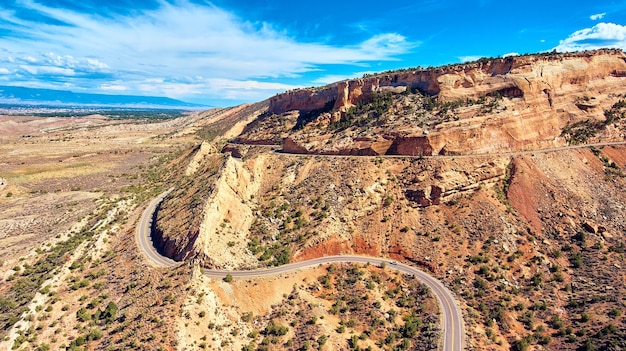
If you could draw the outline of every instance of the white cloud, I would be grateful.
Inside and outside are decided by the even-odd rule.
[[[5,68],[0,68],[0,74],[5,75],[12,73],[9,71],[11,70],[9,70]]]
[[[50,66],[43,66],[23,65],[18,66],[24,71],[33,75],[48,75],[71,76],[75,76],[76,72],[72,69],[58,67]]]
[[[52,52],[50,52],[43,55],[45,57],[46,61],[48,64],[61,67],[62,66],[75,67],[77,63],[77,60],[73,58],[73,57],[69,55],[63,56],[56,55]]]
[[[123,85],[117,84],[101,84],[100,87],[100,89],[107,91],[115,91],[120,92],[128,90],[128,87]]]
[[[594,21],[599,20],[605,17],[606,13],[606,12],[602,13],[596,14],[590,16],[589,18]]]
[[[394,33],[383,34],[377,35],[367,40],[360,45],[360,47],[364,53],[368,53],[375,57],[389,58],[395,54],[402,53],[415,46],[419,46],[419,43],[408,43],[404,36]]]
[[[514,56],[519,56],[520,54],[516,52],[512,52],[504,54],[501,56],[504,58]]]
[[[351,75],[336,75],[330,74],[332,75],[326,75],[318,78],[312,81],[312,83],[318,84],[322,84],[324,85],[336,82],[355,78],[357,76]]]
[[[471,55],[467,55],[469,56],[461,56],[457,57],[460,61],[464,63],[469,62],[475,61],[485,56]]]
[[[108,70],[110,67],[105,63],[99,61],[95,59],[87,58],[85,61],[89,67],[95,70]]]
[[[0,37],[0,46],[8,52],[7,56],[23,57],[13,65],[23,65],[22,69],[30,74],[53,73],[55,67],[58,75],[79,77],[84,73],[99,73],[108,75],[107,81],[98,81],[95,87],[116,86],[110,80],[121,80],[130,92],[166,91],[181,97],[185,94],[198,94],[206,92],[206,88],[198,88],[195,84],[208,84],[207,79],[201,83],[187,82],[187,77],[207,76],[215,82],[220,79],[260,92],[275,91],[260,81],[280,77],[297,77],[307,72],[318,71],[325,65],[364,65],[370,62],[395,60],[397,56],[406,53],[420,44],[396,33],[377,34],[364,41],[342,46],[321,42],[301,42],[266,23],[249,23],[212,5],[202,6],[193,4],[185,0],[177,1],[174,5],[164,1],[155,10],[133,11],[131,15],[106,17],[46,6],[31,0],[23,0],[24,9],[67,23],[63,26],[23,21],[10,12],[4,13],[8,18],[0,23],[0,28],[14,32],[17,39],[7,36]],[[162,81],[146,82],[148,78]]]
[[[352,79],[356,78],[361,77],[366,74],[370,74],[375,73],[372,71],[365,71],[361,72],[357,72],[351,75],[334,75],[334,74],[322,76],[312,81],[312,83],[319,84],[329,84],[344,80]]]
[[[575,32],[565,39],[560,41],[559,45],[555,49],[560,52],[589,50],[607,47],[626,49],[626,26],[612,23],[599,23],[591,28],[586,28]]]
[[[210,79],[206,82],[215,89],[237,89],[254,90],[258,89],[263,90],[287,90],[291,89],[298,88],[297,86],[279,83],[269,82],[263,82],[251,80],[239,81],[235,80],[223,79]]]
[[[172,82],[161,79],[148,79],[143,82],[138,84],[137,88],[141,93],[155,95],[165,95],[173,98],[196,97],[210,95],[218,95],[225,99],[242,100],[259,100],[275,93],[301,87],[287,84],[269,82],[265,82],[253,80],[236,80],[221,78],[211,78],[205,79],[197,76],[197,79],[190,79],[184,82]]]
[[[109,69],[108,65],[95,59],[89,58],[80,58],[78,59],[70,55],[65,55],[63,56],[57,55],[53,52],[50,52],[43,55],[43,62],[48,65],[80,71],[85,73],[94,72],[105,72]]]

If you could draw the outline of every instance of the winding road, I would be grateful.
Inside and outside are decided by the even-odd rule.
[[[152,223],[156,209],[167,195],[174,189],[172,188],[153,199],[144,211],[136,228],[136,240],[140,249],[154,265],[161,267],[173,267],[179,264],[179,263],[171,259],[160,254],[154,246],[151,235],[152,233]]]
[[[244,271],[210,270],[205,269],[204,274],[209,277],[216,278],[222,278],[229,274],[235,278],[248,278],[279,274],[331,263],[367,263],[378,265],[385,263],[388,268],[414,276],[428,286],[436,297],[441,307],[442,313],[443,338],[442,347],[443,351],[459,351],[464,350],[465,342],[462,315],[456,301],[450,291],[439,281],[425,272],[411,266],[381,258],[345,255],[327,256],[265,269]],[[140,249],[154,265],[161,267],[175,267],[180,263],[159,254],[155,248],[151,239],[152,227],[152,221],[155,212],[161,202],[173,189],[169,189],[153,200],[144,211],[136,231],[136,240]],[[511,156],[583,148],[592,146],[597,147],[615,145],[624,145],[626,142],[608,142],[604,143],[585,144],[535,150],[521,151],[491,154],[443,156],[423,156],[428,158],[433,157],[455,158],[485,156]],[[364,156],[297,154],[289,154],[296,156],[359,157]],[[401,157],[416,158],[421,156],[386,155],[377,157]]]
[[[451,292],[439,281],[425,272],[411,266],[381,258],[346,255],[337,256],[327,256],[265,269],[242,271],[214,270],[204,269],[204,275],[213,278],[222,278],[229,274],[235,278],[248,278],[280,274],[330,263],[368,263],[380,266],[384,263],[388,269],[396,270],[402,273],[412,275],[428,286],[439,302],[442,312],[442,351],[460,351],[464,349],[465,334],[464,334],[462,314]],[[136,230],[136,240],[139,248],[154,265],[169,268],[177,266],[179,263],[159,254],[155,248],[151,239],[152,229],[152,222],[156,210],[163,199],[174,189],[170,189],[151,201],[143,213]]]
[[[205,270],[204,274],[209,277],[217,278],[221,278],[229,274],[236,278],[249,278],[284,273],[330,263],[367,263],[381,266],[383,263],[387,269],[393,269],[405,274],[412,275],[429,287],[439,302],[442,311],[443,341],[443,350],[448,351],[464,350],[464,335],[462,315],[451,292],[439,281],[425,272],[411,266],[386,259],[362,256],[346,255],[337,255],[335,256],[326,256],[313,259],[260,270],[240,271],[212,270]]]

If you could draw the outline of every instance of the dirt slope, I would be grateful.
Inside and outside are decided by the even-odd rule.
[[[193,227],[199,238],[176,248],[210,267],[242,267],[276,265],[326,254],[352,253],[385,256],[418,264],[449,284],[464,307],[470,349],[567,349],[620,347],[623,342],[624,277],[619,268],[624,264],[626,147],[620,145],[559,150],[559,146],[624,140],[625,60],[622,51],[602,50],[577,54],[524,56],[416,72],[395,72],[341,83],[318,89],[291,92],[271,98],[267,111],[250,123],[236,139],[239,145],[227,145],[211,194],[204,199],[205,210]],[[191,217],[187,202],[173,196],[166,205],[163,219],[170,213]],[[282,143],[283,154],[251,144]],[[186,236],[175,230],[162,232],[174,242]],[[416,155],[412,158],[375,157],[384,154]],[[519,152],[553,146],[554,151]],[[435,154],[445,156],[432,158],[418,157]]]

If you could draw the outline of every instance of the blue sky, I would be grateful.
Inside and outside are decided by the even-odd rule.
[[[415,1],[337,1],[319,0],[312,2],[256,0],[225,1],[174,0],[3,0],[0,6],[0,84],[99,93],[166,96],[192,102],[221,106],[261,100],[288,89],[320,85],[373,72],[417,66],[427,67],[493,56],[549,51],[574,51],[608,46],[626,49],[626,1],[502,1],[480,0],[452,1],[435,0]]]

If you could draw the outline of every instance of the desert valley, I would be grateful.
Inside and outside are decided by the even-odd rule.
[[[433,68],[415,68],[371,74],[318,87],[291,90],[260,102],[157,119],[131,118],[115,119],[101,115],[70,117],[0,116],[0,350],[620,350],[626,348],[626,277],[621,269],[626,263],[626,54],[617,48],[573,53],[548,53],[495,58]],[[143,211],[161,194],[152,211]]]

